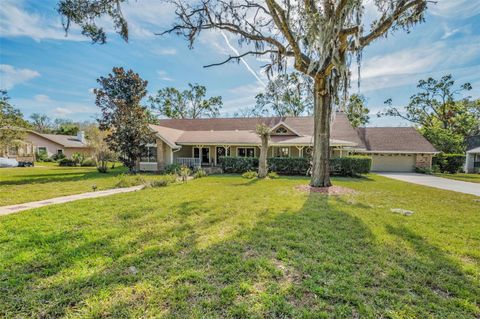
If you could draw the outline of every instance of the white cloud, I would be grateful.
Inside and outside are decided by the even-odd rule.
[[[157,72],[157,76],[158,75],[160,80],[167,81],[174,81],[174,79],[170,77],[169,77],[167,72],[163,70],[158,70]]]
[[[34,100],[38,102],[43,103],[51,102],[51,100],[49,96],[43,94],[39,94],[34,96]]]
[[[23,1],[7,0],[2,0],[2,3],[0,7],[0,33],[2,37],[13,37],[26,36],[32,38],[37,41],[44,39],[69,40],[87,40],[85,38],[73,33],[66,37],[59,16],[51,17],[50,18],[35,12],[27,12],[22,6]],[[74,26],[71,31],[75,30]]]
[[[59,107],[53,109],[53,113],[58,116],[63,117],[65,116],[73,113],[74,112],[70,109]]]
[[[24,69],[16,68],[10,65],[4,64],[0,64],[0,87],[6,89],[10,89],[19,84],[21,84],[39,76],[40,76],[40,73],[34,70],[28,69]]]
[[[165,56],[170,56],[175,55],[177,54],[177,50],[174,48],[163,48],[159,49],[156,49],[152,51],[155,54]]]
[[[438,0],[437,4],[433,3],[429,3],[429,9],[432,14],[448,18],[453,18],[457,19],[466,18],[472,17],[480,14],[480,1],[474,0]]]
[[[461,68],[475,60],[480,52],[480,39],[477,37],[469,37],[461,41],[447,43],[442,41],[435,42],[427,46],[407,49],[396,52],[390,54],[380,55],[365,59],[362,63],[361,74],[361,91],[367,91],[381,89],[383,88],[401,86],[412,82],[412,75],[423,75],[436,72],[447,72],[450,70]],[[356,81],[358,77],[356,70],[356,65],[352,65],[352,82]]]

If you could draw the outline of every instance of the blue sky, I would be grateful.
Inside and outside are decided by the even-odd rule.
[[[208,95],[221,95],[224,100],[223,116],[232,115],[238,109],[252,106],[255,101],[254,96],[260,91],[267,78],[260,68],[262,62],[252,57],[239,64],[233,63],[223,66],[204,69],[203,65],[221,61],[238,48],[234,37],[229,38],[230,47],[221,34],[213,32],[203,34],[193,50],[189,50],[185,39],[174,36],[155,37],[154,32],[162,31],[171,23],[173,15],[170,9],[157,0],[143,0],[131,1],[123,10],[129,22],[131,34],[129,43],[124,43],[117,35],[110,35],[107,45],[93,45],[79,34],[77,27],[66,38],[61,25],[61,21],[55,10],[56,0],[1,0],[0,13],[0,87],[8,89],[13,103],[27,116],[35,112],[45,113],[52,117],[69,118],[75,120],[92,120],[97,112],[92,92],[98,77],[109,73],[114,65],[133,69],[149,82],[148,89],[150,93],[167,86],[185,88],[189,82],[207,85]],[[480,98],[480,0],[439,0],[437,5],[431,7],[424,23],[416,26],[410,34],[398,32],[376,42],[364,51],[361,76],[361,91],[367,98],[369,108],[374,113],[383,108],[383,101],[391,97],[396,105],[405,105],[411,95],[415,93],[418,80],[430,76],[439,77],[447,73],[453,74],[458,83],[471,82],[474,89],[468,94]],[[397,119],[372,117],[372,126],[393,125],[407,125]],[[351,92],[357,92],[357,86],[353,83]]]

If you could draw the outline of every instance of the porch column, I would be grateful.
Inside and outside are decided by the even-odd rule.
[[[299,159],[300,158],[303,157],[303,152],[304,146],[296,146],[296,147],[298,151],[299,156],[298,154]]]
[[[159,171],[163,171],[165,167],[164,156],[164,152],[163,143],[164,142],[159,139],[156,140],[157,158],[157,170]]]

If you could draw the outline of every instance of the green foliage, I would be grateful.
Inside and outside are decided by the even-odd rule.
[[[369,173],[371,166],[371,158],[364,156],[346,156],[348,157],[336,158],[331,159],[330,166],[332,175],[349,176],[354,176]],[[275,157],[267,159],[269,170],[276,172],[283,175],[295,175],[299,176],[303,175],[307,175],[311,164],[309,158],[285,158]],[[222,157],[220,159],[224,173],[242,173],[248,171],[255,171],[258,167],[258,158]]]
[[[35,155],[36,161],[41,162],[47,162],[54,161],[51,157],[50,159],[46,151],[40,151],[42,152],[37,152]]]
[[[474,100],[467,98],[460,100],[455,100],[455,95],[463,91],[469,91],[473,89],[470,83],[466,83],[457,88],[451,74],[443,76],[440,80],[429,78],[426,80],[420,80],[417,86],[421,92],[411,96],[409,104],[405,107],[405,111],[392,106],[392,99],[386,100],[387,109],[377,115],[381,116],[393,116],[402,118],[418,126],[420,131],[426,139],[430,141],[436,148],[436,149],[445,153],[463,153],[465,150],[465,139],[469,136],[480,133],[480,99]]]
[[[250,116],[264,116],[270,114],[277,116],[291,116],[296,117],[305,114],[311,114],[313,107],[313,83],[312,79],[299,72],[282,73],[269,81],[264,91],[256,95],[256,106],[250,112]]]
[[[66,157],[63,153],[55,153],[57,154],[53,154],[51,157],[52,160],[54,161],[58,161]]]
[[[164,187],[174,183],[177,181],[177,175],[171,174],[167,174],[169,175],[164,175],[156,178],[146,183],[146,187]]]
[[[139,75],[131,70],[126,71],[122,68],[114,67],[111,73],[106,77],[100,77],[97,81],[101,87],[94,90],[96,97],[95,103],[100,109],[102,114],[99,120],[99,130],[111,132],[105,139],[111,150],[120,155],[119,159],[132,173],[138,160],[144,152],[144,146],[154,139],[154,135],[151,131],[148,125],[148,118],[145,107],[140,104],[142,99],[147,93],[146,89],[147,81],[142,80]]]
[[[189,89],[182,91],[182,92],[173,87],[169,87],[159,90],[155,96],[151,96],[149,100],[152,109],[169,118],[194,119],[204,117],[217,117],[223,104],[221,96],[217,96],[206,99],[206,87],[198,84],[194,84],[188,83]]]
[[[139,185],[146,184],[146,179],[141,175],[121,174],[117,176],[117,183],[115,184],[115,188],[122,188],[135,186]]]
[[[66,167],[64,166],[72,167],[77,165],[77,162],[75,160],[66,158],[63,158],[58,161],[59,166]]]
[[[182,165],[178,173],[181,178],[182,181],[185,182],[187,181],[188,177],[191,173],[191,172],[190,168],[184,165]]]
[[[431,168],[425,167],[415,167],[415,172],[421,174],[431,175],[433,174],[433,170]]]
[[[81,166],[86,157],[85,154],[77,152],[76,152],[72,154],[72,159],[75,163],[75,165],[77,165]]]
[[[371,157],[363,156],[347,156],[345,157],[332,158],[330,161],[330,170],[332,175],[345,176],[356,176],[370,173],[372,161]]]
[[[94,159],[90,158],[86,158],[81,164],[82,167],[95,167],[96,165],[96,161]]]
[[[283,175],[306,175],[310,167],[310,160],[306,158],[286,158],[274,157],[267,159],[269,170],[276,172]]]
[[[350,97],[348,102],[346,106],[345,112],[351,124],[354,128],[366,125],[369,121],[370,117],[369,116],[369,109],[365,106],[366,100],[363,95],[356,94],[352,94]]]
[[[15,108],[10,104],[9,99],[10,99],[6,90],[0,90],[0,157],[6,148],[19,145],[23,139],[25,134],[24,128],[28,127],[28,123],[23,119],[23,115],[20,110]]]
[[[219,158],[222,168],[223,172],[228,173],[243,173],[250,170],[251,171],[257,170],[259,162],[258,163],[258,158],[244,157],[233,157],[225,156]]]
[[[180,172],[181,166],[181,165],[177,163],[174,163],[166,165],[164,169],[164,173],[169,174],[178,174]]]
[[[202,178],[207,176],[207,174],[205,170],[201,168],[200,168],[196,170],[193,175],[194,179]]]
[[[269,172],[267,176],[269,177],[267,178],[273,179],[277,179],[281,177],[278,174],[278,173],[272,171],[270,172]]]
[[[258,173],[255,171],[249,171],[251,170],[244,172],[242,175],[243,178],[250,179],[254,179],[258,177]]]
[[[452,174],[456,173],[461,171],[465,163],[466,156],[462,154],[447,154],[441,153],[434,156],[432,162],[433,166],[438,166],[440,172],[444,173],[445,172]]]

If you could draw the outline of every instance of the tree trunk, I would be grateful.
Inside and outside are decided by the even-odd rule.
[[[262,135],[261,138],[262,143],[260,152],[259,161],[258,177],[260,178],[264,178],[267,176],[268,172],[267,160],[269,135]]]
[[[314,85],[314,128],[313,155],[312,159],[313,163],[312,168],[310,185],[314,187],[327,187],[331,186],[329,166],[330,154],[330,143],[329,145],[330,133],[331,103],[331,97],[328,91],[325,78],[316,78]]]

